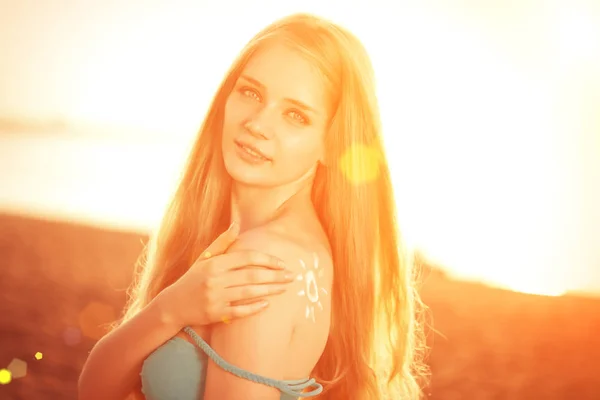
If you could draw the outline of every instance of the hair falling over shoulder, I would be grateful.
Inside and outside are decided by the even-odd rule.
[[[354,399],[364,400],[401,399],[415,400],[422,397],[422,387],[427,383],[428,369],[425,364],[424,307],[416,289],[416,270],[402,243],[398,228],[392,184],[384,149],[373,71],[368,55],[358,39],[342,27],[321,18],[305,14],[297,14],[282,19],[267,27],[251,40],[227,73],[213,101],[193,147],[181,179],[159,229],[152,238],[136,274],[123,320],[129,319],[150,302],[161,291],[182,276],[203,249],[225,230],[229,221],[230,179],[224,167],[222,155],[219,150],[224,104],[246,62],[258,48],[274,40],[284,40],[303,54],[319,68],[330,89],[332,114],[326,141],[326,165],[318,168],[313,190],[313,203],[331,244],[334,267],[334,284],[332,290],[332,325],[326,347],[312,375],[326,387],[318,398],[327,400]]]

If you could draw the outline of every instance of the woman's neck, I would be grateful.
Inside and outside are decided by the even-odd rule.
[[[298,205],[309,204],[311,200],[312,179],[308,181],[297,182],[287,185],[274,188],[261,188],[244,186],[234,181],[231,194],[231,219],[239,223],[241,232],[261,226],[275,219],[285,211]]]

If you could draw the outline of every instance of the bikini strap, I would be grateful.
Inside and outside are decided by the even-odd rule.
[[[323,389],[322,385],[316,382],[314,378],[310,378],[297,380],[278,380],[269,378],[254,374],[228,363],[221,357],[194,331],[190,327],[186,327],[182,330],[188,334],[201,349],[220,367],[224,370],[238,377],[268,386],[276,388],[286,394],[297,397],[313,397],[321,393]],[[309,392],[303,392],[303,390],[310,387],[314,388]]]

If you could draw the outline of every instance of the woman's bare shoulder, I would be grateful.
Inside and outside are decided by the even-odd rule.
[[[322,269],[318,275],[324,278],[327,273],[333,271],[332,259],[329,244],[318,232],[310,232],[299,227],[295,228],[286,223],[273,222],[269,224],[240,234],[234,246],[239,249],[258,250],[284,259],[287,263],[289,268],[299,273],[313,266],[318,269]]]
[[[286,267],[296,274],[296,279],[278,301],[279,305],[274,303],[272,307],[281,308],[279,318],[283,320],[289,318],[293,326],[293,331],[286,357],[295,361],[286,367],[286,375],[293,377],[305,375],[313,369],[321,355],[325,346],[329,334],[331,315],[331,291],[333,283],[333,264],[328,248],[318,240],[308,240],[301,235],[287,234],[281,234],[279,230],[266,226],[241,234],[235,245],[236,249],[258,250],[279,257],[286,263]]]
[[[325,311],[329,315],[329,297],[333,281],[333,263],[329,247],[318,235],[312,235],[299,229],[294,230],[288,225],[278,225],[274,223],[241,234],[235,247],[251,250],[258,250],[283,259],[287,268],[297,275],[292,289],[298,296],[306,299],[307,305],[315,307],[314,312],[312,307],[302,307],[302,312],[299,316],[299,322],[311,321],[317,323],[318,315]]]

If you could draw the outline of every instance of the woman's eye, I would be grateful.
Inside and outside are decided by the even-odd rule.
[[[255,90],[251,88],[244,87],[240,89],[240,92],[243,96],[259,101],[261,100],[260,96]]]
[[[294,111],[290,111],[289,116],[295,121],[302,124],[306,124],[308,123],[308,119],[301,113],[293,110]]]

